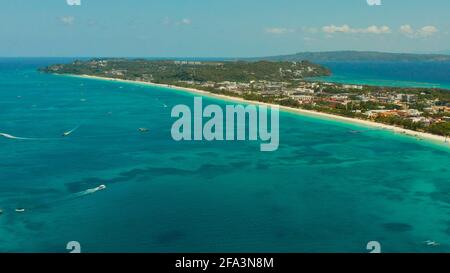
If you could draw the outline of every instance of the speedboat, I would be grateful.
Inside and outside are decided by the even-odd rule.
[[[429,246],[436,247],[434,246],[439,246],[440,244],[434,241],[428,240],[424,242]]]
[[[106,185],[101,185],[96,188],[97,191],[104,190],[106,189]]]
[[[62,136],[65,137],[70,135],[72,133],[70,132],[64,132]]]
[[[147,128],[139,128],[139,130],[138,128],[139,132],[147,132],[150,130]]]
[[[25,212],[25,209],[23,208],[16,208],[15,211],[19,213]]]

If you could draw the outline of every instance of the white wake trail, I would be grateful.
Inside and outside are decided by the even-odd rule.
[[[106,189],[106,186],[105,185],[101,185],[95,188],[85,190],[81,192],[75,193],[75,196],[78,197],[79,197],[95,193],[96,192]]]
[[[37,140],[34,138],[28,138],[22,137],[18,137],[8,134],[4,133],[0,133],[0,136],[10,139],[23,140]]]

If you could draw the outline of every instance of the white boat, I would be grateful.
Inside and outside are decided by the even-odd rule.
[[[69,136],[70,135],[74,132],[80,127],[78,126],[69,131],[67,131],[63,133],[63,137]]]
[[[424,242],[428,245],[426,246],[430,246],[435,247],[440,245],[440,244],[436,242],[431,240],[428,240]]]
[[[98,186],[97,188],[94,188],[98,191],[107,189],[106,188],[106,185],[102,185]]]
[[[139,128],[139,130],[138,128],[139,132],[147,132],[150,130],[147,128]]]
[[[25,209],[21,208],[16,208],[15,211],[19,213],[25,212]]]

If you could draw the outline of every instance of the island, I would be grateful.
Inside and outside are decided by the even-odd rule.
[[[155,84],[199,90],[208,93],[240,98],[245,100],[278,105],[291,108],[330,114],[356,120],[365,120],[409,130],[441,136],[446,140],[450,134],[450,90],[431,88],[403,88],[331,83],[310,79],[330,75],[331,71],[325,67],[308,61],[213,61],[127,59],[93,59],[85,61],[78,60],[68,64],[57,64],[42,68],[39,71],[46,73],[97,77]]]

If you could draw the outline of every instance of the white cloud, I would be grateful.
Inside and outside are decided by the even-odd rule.
[[[416,30],[412,27],[410,25],[406,24],[407,25],[402,25],[400,28],[400,32],[406,36],[410,38],[424,38],[429,37],[439,32],[439,30],[434,26],[425,26]]]
[[[188,25],[192,24],[192,20],[188,18],[183,18],[179,23],[183,25]]]
[[[61,23],[63,23],[65,25],[73,25],[75,21],[75,17],[73,16],[61,16],[59,19]]]
[[[322,29],[322,31],[329,34],[332,33],[347,33],[351,32],[351,28],[347,25],[340,26],[330,25],[328,26],[324,26]]]
[[[386,26],[379,26],[373,25],[366,28],[353,28],[348,25],[344,24],[346,25],[338,26],[334,25],[330,25],[322,27],[322,31],[328,34],[343,33],[350,34],[354,33],[373,34],[387,34],[391,33],[391,31],[390,27]]]
[[[291,33],[295,31],[294,29],[285,28],[273,27],[271,28],[267,28],[266,27],[265,32],[272,34],[282,34]]]
[[[170,19],[172,18],[166,17],[162,20],[162,24],[164,25],[171,26],[191,25],[192,24],[192,20],[189,18],[184,18],[180,20],[174,20]]]
[[[414,32],[413,28],[409,25],[402,25],[400,28],[400,32],[406,35],[413,35],[414,33]]]
[[[426,37],[431,36],[435,34],[440,31],[434,26],[425,26],[418,30],[418,35],[421,37]]]
[[[363,33],[380,34],[387,34],[391,33],[391,29],[387,26],[380,26],[380,27],[373,25],[374,26],[370,26],[366,29],[363,29],[362,31]]]

